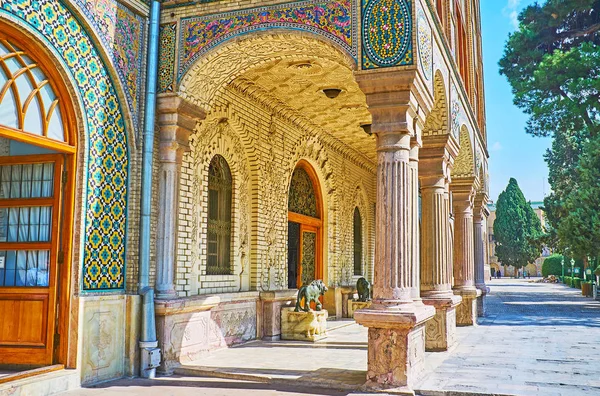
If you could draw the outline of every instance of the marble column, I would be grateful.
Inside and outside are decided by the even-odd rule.
[[[450,206],[448,188],[448,179],[457,148],[456,142],[447,136],[425,137],[421,154],[419,171],[421,184],[422,223],[421,254],[421,296],[424,304],[435,307],[436,314],[433,320],[427,322],[426,331],[426,350],[431,351],[441,351],[448,350],[456,341],[456,308],[461,301],[461,297],[454,294],[452,290],[452,273],[451,256],[449,240],[450,224]]]
[[[189,149],[188,140],[197,122],[204,117],[204,113],[198,108],[190,104],[174,94],[159,95],[158,102],[159,150],[159,214],[157,234],[157,248],[156,299],[170,299],[177,298],[177,292],[175,288],[175,272],[179,192],[179,182],[183,153]]]
[[[411,190],[410,195],[410,206],[409,215],[411,228],[410,237],[410,255],[411,253],[410,261],[419,264],[421,260],[420,253],[419,206],[419,155],[420,143],[417,137],[411,138],[411,147],[409,157],[409,174]],[[422,303],[420,293],[420,270],[413,271],[412,289],[411,293],[413,301],[417,304]]]
[[[486,242],[484,238],[486,225],[485,221],[487,210],[487,195],[481,192],[476,195],[474,206],[473,226],[474,228],[474,262],[475,284],[476,288],[481,291],[481,295],[477,300],[477,315],[482,318],[485,314],[485,297],[489,290],[485,283],[485,270]]]
[[[424,369],[425,341],[425,322],[434,316],[435,310],[414,301],[415,291],[420,286],[414,283],[418,269],[417,255],[411,253],[411,241],[413,230],[414,207],[410,202],[416,202],[410,163],[411,139],[414,135],[414,119],[418,105],[412,102],[410,91],[393,91],[404,86],[401,81],[404,76],[397,72],[357,73],[357,80],[366,97],[373,120],[371,130],[377,137],[377,177],[376,236],[373,293],[373,302],[370,308],[356,311],[354,317],[358,323],[369,328],[367,386],[378,389],[396,388],[406,392],[417,382]]]
[[[453,264],[454,284],[454,293],[461,296],[463,300],[457,308],[457,326],[465,326],[476,325],[476,318],[477,314],[476,303],[477,297],[481,295],[481,291],[475,287],[474,276],[474,243],[473,218],[474,178],[461,178],[451,183],[451,188],[453,199],[454,219],[454,260]]]

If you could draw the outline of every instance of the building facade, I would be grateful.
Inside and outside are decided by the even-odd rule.
[[[502,276],[508,276],[512,277],[516,275],[514,266],[502,266],[502,265],[495,253],[495,247],[496,247],[493,229],[493,225],[496,217],[496,209],[494,203],[489,203],[488,207],[490,214],[488,218],[488,251],[489,273],[486,273],[486,279],[494,277],[499,270]],[[541,254],[534,262],[527,265],[524,269],[526,274],[537,277],[542,276],[542,266],[545,258],[552,254],[551,250],[547,247],[544,246]],[[530,204],[540,221],[543,230],[545,228],[545,217],[542,201],[532,201]],[[522,269],[520,272],[521,276],[524,275]]]
[[[148,375],[157,363],[156,341],[162,357],[158,371],[169,373],[181,363],[197,360],[216,349],[258,338],[277,339],[281,332],[280,309],[293,303],[299,287],[320,278],[329,288],[323,303],[331,316],[342,317],[356,281],[363,276],[374,283],[372,308],[356,312],[355,320],[369,328],[369,372],[365,381],[374,386],[410,386],[417,380],[425,350],[446,350],[453,344],[456,325],[474,325],[485,282],[488,173],[479,0],[332,0],[276,1],[0,0],[0,324],[0,355],[0,369],[51,368],[45,380],[31,378],[27,384],[44,390],[91,384],[123,376]],[[387,357],[374,352],[383,346],[400,351]]]

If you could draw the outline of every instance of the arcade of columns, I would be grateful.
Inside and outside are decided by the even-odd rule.
[[[477,314],[483,315],[484,274],[485,244],[484,232],[487,198],[483,170],[477,172],[474,161],[476,146],[481,147],[474,132],[472,138],[464,125],[458,137],[451,133],[449,103],[445,96],[449,86],[435,76],[435,94],[425,93],[427,89],[415,68],[360,70],[349,67],[365,98],[372,118],[371,131],[377,138],[375,251],[372,307],[356,312],[354,318],[359,324],[368,327],[368,361],[367,384],[376,388],[412,388],[423,369],[424,351],[447,351],[456,341],[456,326],[475,326]],[[210,100],[193,100],[192,84],[183,77],[180,93],[162,94],[158,106],[160,133],[160,161],[158,242],[164,246],[158,253],[156,286],[158,300],[175,297],[175,261],[177,222],[168,220],[175,218],[183,153],[189,150],[189,139],[197,122],[201,122],[211,110]],[[209,98],[252,67],[292,56],[299,60],[320,58],[308,49],[304,53],[289,55],[292,51],[286,48],[263,54],[255,48],[248,52],[238,51],[245,57],[242,61],[214,62],[210,67],[223,68],[214,73],[205,70],[195,78],[202,80],[200,97]],[[422,196],[419,215],[419,192]]]
[[[476,325],[477,312],[483,316],[483,299],[477,298],[486,290],[483,273],[485,251],[482,226],[487,198],[480,188],[481,177],[453,176],[453,165],[459,154],[458,142],[448,133],[429,133],[432,122],[424,122],[412,95],[406,87],[412,83],[406,73],[391,72],[387,73],[356,73],[357,82],[365,94],[372,118],[372,131],[377,137],[377,181],[376,236],[373,301],[372,307],[355,313],[355,321],[369,328],[368,381],[372,386],[412,386],[423,369],[424,350],[439,351],[447,350],[455,341],[456,326]],[[176,222],[168,221],[174,217],[182,154],[187,148],[187,142],[196,122],[205,116],[202,110],[176,95],[165,95],[159,102],[160,148],[160,171],[159,246],[163,246],[159,253],[156,287],[159,299],[174,296],[174,243],[172,239],[176,232]],[[422,215],[420,236],[418,204],[419,184],[422,198]],[[450,204],[454,215],[453,239]],[[435,128],[448,128],[443,122]]]
[[[370,113],[370,130],[376,137],[376,186],[375,243],[373,306],[355,313],[355,321],[369,328],[367,382],[374,387],[412,387],[423,367],[424,351],[447,351],[456,341],[456,326],[476,325],[476,315],[483,315],[485,249],[486,197],[485,169],[473,159],[485,149],[485,118],[483,108],[482,73],[478,35],[479,1],[388,0],[326,0],[285,3],[278,1],[194,1],[163,0],[160,36],[148,39],[161,39],[160,79],[165,79],[158,103],[157,191],[156,250],[156,312],[173,301],[181,302],[173,311],[189,302],[178,293],[178,245],[180,188],[183,158],[190,150],[190,141],[200,125],[217,107],[215,101],[234,80],[261,66],[292,60],[300,66],[314,64],[343,71],[364,94],[358,102],[346,103],[343,114],[331,104],[330,115],[341,119],[354,110]],[[76,2],[43,0],[44,8],[12,3],[3,10],[8,16],[35,21],[44,21],[36,25],[57,28],[51,8],[69,14],[62,4]],[[359,123],[347,128],[319,128],[321,133],[367,140]],[[329,87],[346,88],[337,80],[324,82],[302,99],[309,101]],[[121,1],[126,7],[147,22],[148,9],[139,2]],[[452,27],[462,17],[464,27],[462,48],[459,52]],[[250,272],[262,268],[259,257],[246,258]],[[94,351],[90,342],[82,334],[81,351]],[[244,290],[259,294],[257,286],[248,281]],[[463,125],[456,136],[449,123]],[[454,114],[449,98],[462,108]],[[81,321],[92,308],[86,310],[87,301],[82,307]],[[259,227],[254,227],[250,238],[258,239]],[[280,98],[275,98],[293,112],[293,106]],[[393,26],[395,37],[389,41],[389,26]],[[82,57],[77,64],[85,65],[88,58]],[[302,114],[310,124],[312,114]],[[141,61],[129,68],[138,71]],[[198,310],[209,310],[214,307],[201,306]],[[105,112],[98,107],[99,120]],[[87,36],[77,35],[83,44]],[[78,26],[74,17],[69,26]],[[89,46],[80,44],[81,53]],[[262,125],[264,120],[250,120]],[[116,318],[110,326],[118,327]],[[316,88],[307,82],[305,88]]]

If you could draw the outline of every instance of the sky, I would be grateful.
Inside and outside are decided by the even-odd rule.
[[[550,147],[551,139],[534,137],[525,133],[525,125],[528,117],[514,105],[511,88],[505,76],[500,76],[498,62],[503,54],[505,43],[510,32],[514,31],[518,25],[517,18],[520,11],[528,5],[533,4],[536,0],[481,0],[481,17],[486,106],[490,183],[490,199],[496,202],[499,195],[506,187],[511,176],[516,179],[527,200],[536,201],[542,200],[549,192],[548,177],[548,169],[543,157],[546,150]]]

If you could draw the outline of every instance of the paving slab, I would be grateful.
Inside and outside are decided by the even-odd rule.
[[[491,291],[486,300],[487,317],[479,319],[479,326],[457,328],[457,345],[449,351],[426,353],[426,369],[423,379],[416,388],[418,394],[432,396],[522,395],[527,396],[583,396],[600,395],[600,303],[581,296],[580,291],[557,284],[531,283],[527,280],[494,280],[489,284]],[[326,339],[313,343],[290,341],[257,341],[213,352],[200,360],[182,366],[174,377],[153,380],[123,380],[103,385],[99,388],[81,390],[71,394],[92,395],[101,390],[103,395],[139,394],[144,396],[198,394],[215,395],[224,394],[297,395],[304,394],[327,395],[358,394],[365,379],[367,366],[367,329],[349,321],[328,323],[330,333]]]
[[[423,392],[443,390],[449,392],[462,390],[471,386],[478,387],[477,391],[487,394],[536,395],[599,395],[600,361],[600,303],[581,296],[580,291],[560,284],[533,283],[528,280],[500,279],[489,282],[491,292],[486,298],[487,317],[480,320],[478,327],[458,328],[459,338],[458,346],[449,352],[438,353],[433,357],[428,353],[426,360],[427,370],[423,380],[416,388]]]

